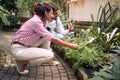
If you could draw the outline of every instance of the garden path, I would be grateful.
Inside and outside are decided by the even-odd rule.
[[[69,65],[61,58],[56,54],[55,53],[55,57],[54,59],[59,61],[62,63],[57,66],[43,65],[38,64],[34,65],[30,64],[27,66],[27,70],[28,68],[30,72],[28,74],[24,75],[22,75],[18,74],[18,73],[15,66],[15,61],[13,57],[11,55],[11,45],[10,43],[12,38],[14,34],[14,32],[4,32],[0,31],[0,48],[1,48],[5,51],[4,53],[6,54],[4,58],[5,58],[5,62],[4,62],[3,66],[0,66],[0,80],[78,80],[76,76],[74,75],[73,74],[71,69]]]

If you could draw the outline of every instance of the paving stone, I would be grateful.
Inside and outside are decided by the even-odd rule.
[[[36,80],[43,80],[45,79],[41,79],[37,78]]]
[[[27,78],[28,77],[22,76],[18,78],[20,80],[27,80]],[[16,79],[16,80],[17,80],[18,79]]]
[[[10,78],[2,78],[4,79],[0,79],[3,80],[10,80]]]
[[[8,73],[3,77],[8,78],[12,77],[12,74],[8,74]]]
[[[36,76],[36,74],[32,73],[31,75],[30,73],[28,77],[31,78],[35,78]]]
[[[61,80],[69,80],[68,77],[61,77]]]
[[[15,80],[17,79],[11,78],[9,79],[11,80]],[[25,80],[23,79],[18,79],[21,80]]]
[[[52,77],[45,77],[45,80],[52,80]]]
[[[44,74],[42,75],[40,74],[41,75],[37,75],[36,79],[37,78],[43,79],[44,78]]]
[[[35,78],[29,78],[26,80],[35,80]]]
[[[57,70],[53,70],[52,73],[54,74],[58,74],[60,72]]]
[[[52,76],[52,73],[45,73],[45,76]]]
[[[57,78],[61,76],[58,74],[53,74],[53,78]]]
[[[60,73],[62,77],[66,77],[68,75],[65,73]]]
[[[17,80],[20,76],[19,74],[15,74],[10,78],[13,78]]]
[[[65,69],[61,69],[59,70],[61,74],[62,73],[66,72]]]
[[[59,78],[53,78],[53,80],[62,80]]]

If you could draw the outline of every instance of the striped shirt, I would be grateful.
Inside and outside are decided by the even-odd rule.
[[[54,36],[43,26],[43,22],[39,19],[41,18],[37,18],[39,17],[35,15],[34,16],[23,24],[20,29],[16,32],[15,36],[12,40],[12,42],[18,42],[27,46],[33,46],[40,38],[41,37],[45,38],[45,39],[50,41]]]

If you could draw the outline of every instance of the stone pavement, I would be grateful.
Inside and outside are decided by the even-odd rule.
[[[5,58],[6,60],[3,66],[0,66],[0,80],[78,80],[76,76],[72,73],[72,71],[70,67],[67,63],[68,62],[66,62],[56,54],[55,55],[54,61],[55,60],[57,60],[61,62],[62,63],[57,66],[45,65],[35,64],[37,65],[29,64],[27,67],[27,68],[29,71],[29,73],[24,75],[22,75],[18,74],[18,73],[15,66],[15,61],[13,57],[11,55],[11,50],[10,43],[12,38],[14,34],[13,32],[0,32],[0,49],[1,47],[4,51],[5,49],[5,54],[6,54]]]

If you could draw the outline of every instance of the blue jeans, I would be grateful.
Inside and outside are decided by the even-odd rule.
[[[60,39],[64,37],[63,35],[59,33],[55,33],[55,37]]]

